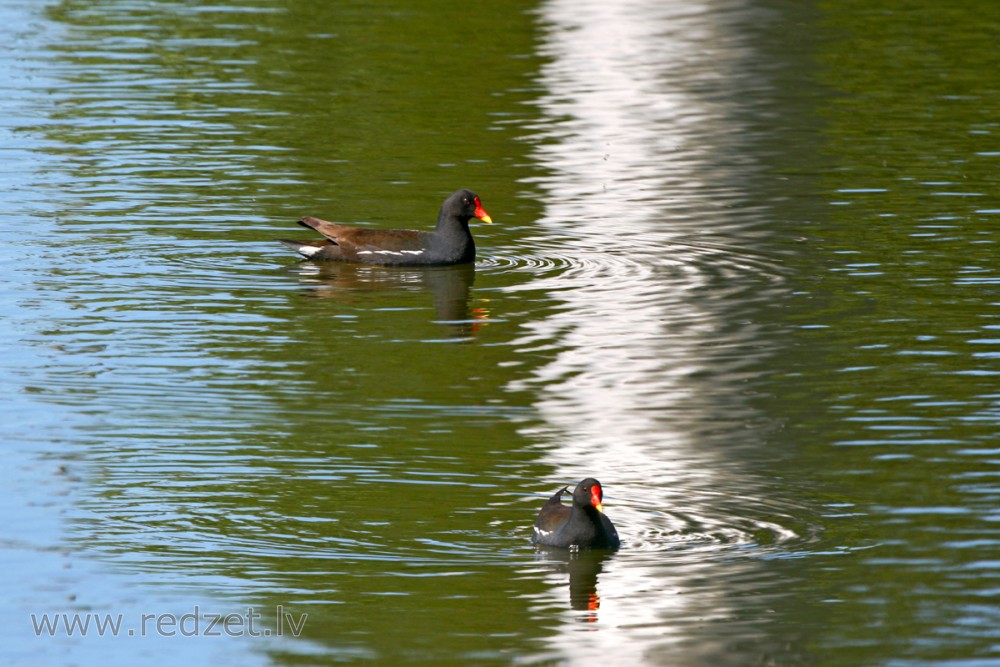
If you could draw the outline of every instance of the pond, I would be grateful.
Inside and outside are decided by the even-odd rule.
[[[0,360],[3,406],[2,653],[10,664],[332,664],[336,663],[754,665],[1000,665],[1000,279],[996,267],[1000,196],[1000,108],[993,4],[732,2],[515,0],[479,5],[308,0],[13,0],[0,9],[9,37],[0,48],[0,130],[6,159],[0,169],[0,259],[4,266]],[[431,229],[443,198],[462,186],[476,190],[495,224],[470,223],[479,253],[474,264],[420,268],[301,262],[275,238],[320,238],[294,223],[303,214],[373,228]],[[531,523],[548,496],[587,477],[597,477],[623,545],[617,552],[536,550]]]

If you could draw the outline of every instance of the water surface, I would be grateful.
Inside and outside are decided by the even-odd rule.
[[[378,662],[712,664],[995,664],[1000,662],[997,604],[997,278],[994,267],[997,215],[995,33],[979,11],[918,4],[905,11],[855,4],[515,2],[474,9],[443,3],[370,5],[320,2],[75,2],[9,3],[0,13],[13,34],[0,53],[4,286],[0,381],[4,387],[3,644],[11,662],[286,663]],[[300,263],[272,238],[310,234],[293,224],[300,214],[380,227],[430,227],[442,198],[458,187],[476,188],[497,225],[473,227],[480,251],[475,266],[395,269]],[[598,476],[624,544],[616,554],[535,551],[529,543],[531,521],[546,496],[587,476]],[[117,614],[141,636],[36,636],[30,618],[44,613]],[[245,624],[221,636],[185,637],[140,621],[143,615],[244,614],[273,636],[251,636]],[[288,627],[306,614],[300,637]]]

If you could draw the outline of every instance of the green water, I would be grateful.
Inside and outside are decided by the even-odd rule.
[[[11,664],[327,664],[348,662],[453,664],[850,665],[1000,664],[997,546],[1000,317],[995,256],[1000,197],[995,11],[991,4],[586,2],[420,3],[117,1],[21,2],[0,8],[9,36],[0,49],[0,203],[2,439],[6,454],[0,557],[3,654]],[[431,228],[442,199],[460,186],[477,190],[496,225],[472,224],[480,253],[475,266],[401,269],[301,263],[273,238],[311,236],[293,223],[301,214],[381,228]],[[536,510],[555,490],[597,476],[624,545],[615,555],[538,552],[528,542]],[[119,634],[39,629],[41,614],[121,618]]]

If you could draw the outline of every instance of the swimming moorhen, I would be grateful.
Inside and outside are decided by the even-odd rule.
[[[617,549],[620,545],[620,540],[616,530],[610,519],[603,513],[602,500],[603,496],[601,484],[595,479],[587,478],[578,484],[572,494],[573,501],[572,506],[564,506],[561,500],[563,494],[568,492],[568,488],[561,489],[545,503],[535,521],[532,542],[540,545],[575,549],[590,548]]]
[[[474,262],[475,256],[475,244],[468,225],[470,219],[474,217],[488,223],[493,221],[483,208],[478,195],[470,190],[462,189],[449,196],[441,206],[436,229],[432,232],[412,230],[383,230],[364,228],[333,223],[312,217],[304,217],[298,221],[300,225],[314,229],[327,238],[315,241],[279,240],[306,258],[313,260],[328,260],[383,265],[442,265]]]

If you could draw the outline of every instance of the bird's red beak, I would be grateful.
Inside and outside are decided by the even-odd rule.
[[[602,490],[600,486],[596,485],[591,488],[591,503],[599,512],[603,512],[602,497]]]
[[[492,219],[484,209],[478,196],[476,196],[474,200],[475,206],[475,210],[474,214],[476,218],[481,220],[487,223],[492,223]]]

